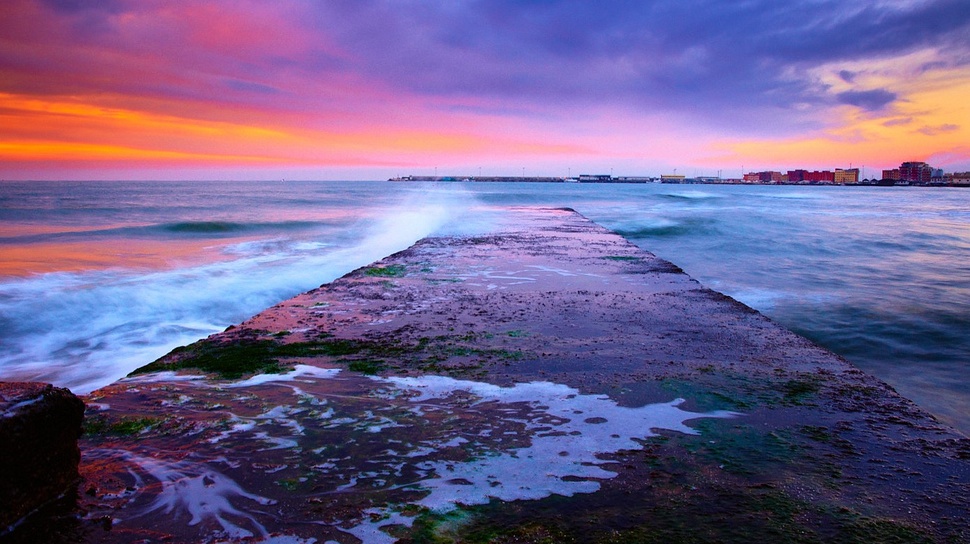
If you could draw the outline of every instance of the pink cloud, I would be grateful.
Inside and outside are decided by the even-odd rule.
[[[843,70],[838,93],[817,82],[812,67],[906,54],[917,48],[938,47],[953,58],[926,68],[929,72],[951,69],[969,50],[963,37],[970,28],[970,16],[955,0],[933,0],[905,6],[879,5],[860,11],[835,0],[784,5],[768,0],[654,5],[626,3],[607,11],[593,4],[561,1],[534,3],[492,0],[471,3],[317,2],[110,0],[87,2],[52,0],[6,0],[0,20],[0,95],[9,97],[0,124],[7,149],[31,150],[117,149],[119,164],[129,165],[143,152],[145,164],[178,164],[177,155],[194,165],[248,160],[273,165],[397,165],[491,163],[559,165],[565,157],[578,164],[640,168],[712,163],[712,143],[810,138],[845,122],[838,105],[849,104],[874,112],[907,99],[895,86],[863,87],[863,76]],[[929,124],[918,131],[930,135],[957,131],[956,124]],[[901,117],[884,122],[885,127],[926,125],[926,121]],[[935,22],[932,39],[899,28],[921,28]],[[850,29],[858,39],[833,41]],[[6,164],[18,161],[9,151]]]

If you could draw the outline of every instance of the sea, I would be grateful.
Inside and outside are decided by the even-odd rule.
[[[110,383],[175,348],[224,329],[272,305],[405,248],[427,235],[485,234],[503,224],[508,206],[568,206],[651,252],[678,265],[697,280],[764,313],[774,321],[839,354],[970,436],[970,188],[646,184],[336,181],[163,181],[6,181],[0,183],[0,381],[47,381],[83,394]]]

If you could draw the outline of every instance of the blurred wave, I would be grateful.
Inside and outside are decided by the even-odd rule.
[[[0,378],[7,380],[35,380],[51,382],[82,394],[109,383],[173,349],[245,319],[267,307],[407,247],[438,230],[453,232],[476,227],[464,219],[475,200],[470,195],[450,192],[407,194],[370,203],[379,207],[379,214],[357,213],[356,218],[324,231],[306,230],[327,225],[320,222],[278,222],[247,224],[232,222],[183,222],[158,225],[150,229],[194,233],[257,232],[265,225],[295,228],[293,233],[311,235],[242,241],[221,247],[228,260],[170,269],[144,271],[125,268],[123,261],[109,269],[51,273],[0,281],[0,340],[5,348],[0,357]],[[112,229],[113,237],[129,238],[143,228]]]
[[[6,183],[0,203],[0,269],[34,272],[0,278],[0,379],[40,379],[86,391],[112,380],[172,349],[242,320],[264,308],[397,251],[430,234],[473,234],[494,229],[507,205],[570,207],[677,265],[704,284],[760,310],[774,320],[835,351],[970,434],[970,232],[970,209],[962,189],[762,186],[712,186],[497,183],[276,182],[144,183],[104,182]]]

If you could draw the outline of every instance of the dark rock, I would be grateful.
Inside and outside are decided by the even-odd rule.
[[[62,495],[79,480],[78,466],[80,459],[78,444],[84,410],[84,403],[69,390],[42,383],[0,383],[0,535],[38,508]]]

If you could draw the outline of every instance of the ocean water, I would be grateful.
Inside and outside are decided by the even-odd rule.
[[[0,182],[0,380],[44,380],[84,393],[119,378],[172,349],[243,320],[269,306],[399,250],[428,235],[487,232],[502,220],[501,208],[510,205],[569,206],[680,267],[706,285],[734,297],[852,361],[966,433],[970,433],[970,190],[933,188],[465,183],[313,182]]]

